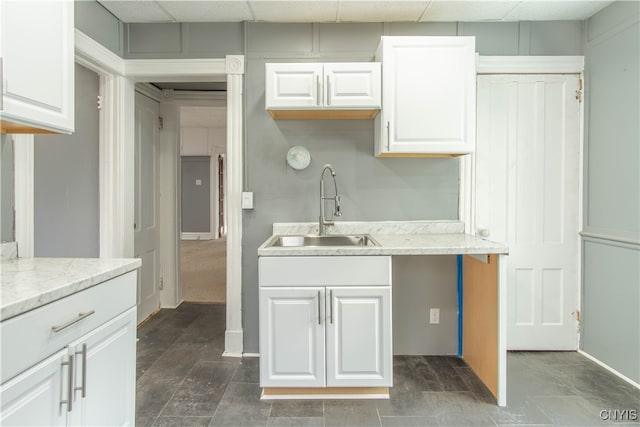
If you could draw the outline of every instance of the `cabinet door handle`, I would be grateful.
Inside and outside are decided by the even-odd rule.
[[[74,365],[73,361],[74,355],[69,355],[69,360],[60,364],[63,366],[68,366],[67,387],[67,399],[62,399],[61,397],[60,404],[61,408],[63,404],[67,404],[67,412],[71,412],[73,404],[72,405],[73,395],[73,375]],[[61,391],[62,393],[62,386]]]
[[[87,345],[86,343],[82,345],[82,351],[76,351],[76,355],[82,355],[82,373],[81,386],[76,386],[73,390],[81,390],[81,397],[84,398],[86,397],[86,389],[87,367]]]
[[[330,290],[330,323],[333,324],[333,292],[334,291]]]
[[[320,77],[318,74],[316,80],[317,86],[316,90],[317,100],[317,105],[320,106],[321,104],[321,82]]]
[[[318,324],[321,325],[321,291],[318,291]]]
[[[327,105],[331,105],[331,86],[330,75],[327,75]]]
[[[95,313],[95,310],[91,310],[83,313],[79,313],[77,317],[61,325],[53,326],[52,326],[51,330],[55,333],[59,332],[76,323],[86,318]]]
[[[388,120],[387,125],[387,151],[390,151],[390,123]]]

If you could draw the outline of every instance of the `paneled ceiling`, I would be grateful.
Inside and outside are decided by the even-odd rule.
[[[238,22],[242,21],[265,22],[292,22],[296,23],[315,22],[449,22],[453,21],[468,22],[536,21],[559,20],[585,20],[613,1],[553,0],[528,0],[524,1],[508,0],[497,1],[483,0],[469,1],[447,0],[417,0],[413,1],[395,0],[98,0],[102,5],[123,22],[129,23],[190,22]]]

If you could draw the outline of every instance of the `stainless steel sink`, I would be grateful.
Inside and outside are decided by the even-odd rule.
[[[285,235],[281,235],[274,237],[267,247],[332,247],[338,247],[342,246],[346,247],[361,246],[381,246],[378,242],[369,235]]]

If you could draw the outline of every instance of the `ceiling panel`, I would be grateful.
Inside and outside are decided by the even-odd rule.
[[[436,21],[453,22],[460,21],[464,22],[477,21],[500,21],[521,2],[512,0],[510,1],[432,1],[421,19],[422,22]]]
[[[97,0],[113,14],[125,23],[144,22],[234,22],[247,21],[280,22],[464,22],[551,20],[585,20],[613,1],[579,0],[498,0],[362,0]]]
[[[225,1],[205,1],[183,0],[171,0],[169,1],[159,1],[163,8],[168,12],[179,22],[229,22],[250,21],[255,20],[248,4],[245,0]]]
[[[99,2],[108,10],[122,21],[126,23],[139,22],[139,23],[162,22],[174,22],[173,17],[160,7],[156,1],[134,1],[112,0],[103,0]]]
[[[265,22],[336,22],[338,2],[330,0],[302,0],[292,1],[252,0],[248,2],[253,11],[255,20]]]
[[[348,1],[342,0],[339,4],[338,11],[338,21],[343,22],[416,22],[422,15],[428,3],[424,1]]]
[[[541,21],[546,20],[585,20],[607,5],[612,1],[526,1],[516,7],[507,17],[508,20],[516,21],[521,20]]]

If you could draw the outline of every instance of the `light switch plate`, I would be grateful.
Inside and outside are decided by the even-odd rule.
[[[430,311],[430,324],[439,324],[440,312],[439,308],[431,308]]]
[[[243,192],[242,195],[242,209],[253,209],[253,192]]]

